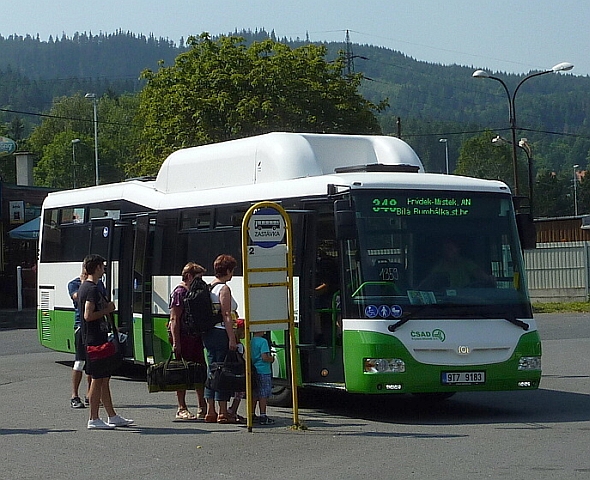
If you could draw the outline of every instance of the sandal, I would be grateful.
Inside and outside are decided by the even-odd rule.
[[[175,418],[178,420],[188,421],[192,421],[196,420],[197,417],[191,413],[188,409],[184,408],[182,408],[177,411]]]
[[[228,414],[219,414],[218,417],[217,422],[221,424],[233,424],[237,423],[236,419],[230,415]]]
[[[228,423],[245,424],[247,420],[243,417],[228,410],[227,414],[227,418],[231,419],[232,421]]]
[[[217,423],[218,419],[218,415],[216,414],[206,414],[204,418],[205,422],[208,423]]]
[[[197,411],[196,419],[200,420],[204,420],[206,417],[206,409],[202,407],[199,407]]]

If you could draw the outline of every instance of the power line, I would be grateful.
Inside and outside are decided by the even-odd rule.
[[[93,119],[80,118],[72,117],[68,117],[56,115],[37,113],[21,111],[8,109],[0,108],[0,112],[4,112],[38,117],[58,119],[63,120],[85,122],[90,123],[94,123]],[[127,123],[114,122],[106,121],[96,121],[103,125],[129,126],[133,126],[133,124]]]

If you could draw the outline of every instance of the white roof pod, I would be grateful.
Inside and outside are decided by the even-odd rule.
[[[424,171],[421,161],[409,145],[397,138],[385,136],[285,133],[276,132],[258,136],[178,150],[167,157],[160,169],[154,185],[157,192],[172,193],[270,182],[335,173],[336,168],[375,164],[390,165],[407,165],[417,167],[420,172]]]

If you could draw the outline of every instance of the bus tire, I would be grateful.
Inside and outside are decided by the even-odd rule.
[[[268,398],[267,403],[269,406],[282,407],[288,407],[292,406],[292,391],[290,387],[284,386],[274,386],[272,390],[272,395]]]

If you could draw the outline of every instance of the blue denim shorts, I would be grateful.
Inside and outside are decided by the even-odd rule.
[[[257,383],[258,383],[255,395],[258,398],[269,398],[272,393],[272,374],[263,374],[257,373]]]
[[[225,329],[213,328],[202,335],[203,343],[207,353],[207,362],[209,366],[213,363],[218,362],[223,362],[229,349],[229,340]],[[215,399],[215,401],[228,401],[234,392],[218,392],[205,387],[204,395],[206,399]]]

